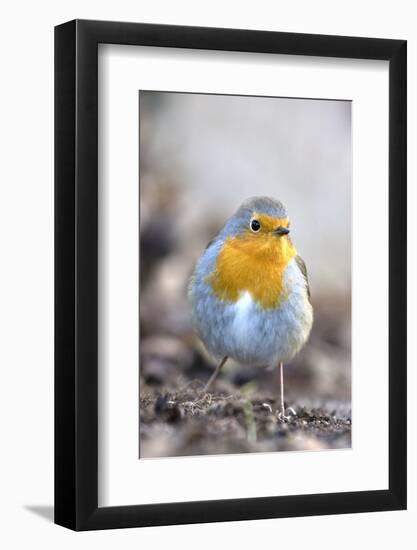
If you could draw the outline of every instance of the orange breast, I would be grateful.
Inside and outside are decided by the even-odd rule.
[[[265,309],[276,308],[289,292],[284,283],[284,272],[290,260],[296,256],[297,252],[288,236],[278,237],[274,235],[252,236],[248,233],[247,235],[228,238],[218,256],[214,272],[205,279],[211,286],[216,296],[221,300],[236,302],[244,291],[248,291],[254,300]]]

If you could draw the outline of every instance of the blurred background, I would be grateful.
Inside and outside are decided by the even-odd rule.
[[[351,320],[351,102],[341,101],[213,95],[140,91],[140,457],[278,450],[321,449],[350,446]],[[247,197],[264,194],[279,199],[286,205],[291,221],[292,239],[308,270],[315,318],[310,340],[299,355],[285,368],[286,400],[297,413],[290,423],[281,423],[276,416],[279,382],[277,373],[227,363],[213,395],[203,397],[199,391],[212,372],[213,364],[193,332],[186,294],[187,284],[195,262],[209,241]]]

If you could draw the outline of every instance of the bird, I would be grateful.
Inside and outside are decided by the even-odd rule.
[[[238,209],[226,222],[220,231],[209,243],[197,261],[189,281],[188,290],[192,319],[195,330],[207,350],[217,361],[217,366],[203,390],[208,391],[228,359],[232,359],[241,364],[280,370],[280,418],[287,419],[284,397],[284,366],[298,353],[308,340],[313,323],[313,311],[306,265],[298,253],[290,237],[290,221],[285,207],[281,201],[268,197],[253,197],[244,201]]]

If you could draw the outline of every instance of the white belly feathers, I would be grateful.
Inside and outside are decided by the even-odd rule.
[[[250,336],[251,329],[253,328],[253,316],[255,304],[249,291],[245,291],[235,305],[232,306],[235,311],[231,329],[232,332],[237,345],[242,345],[247,344],[248,339]]]
[[[229,310],[230,321],[223,326],[223,347],[225,354],[238,361],[256,366],[269,366],[280,361],[286,361],[292,358],[299,350],[308,338],[312,322],[312,309],[308,300],[304,282],[295,262],[290,264],[286,274],[291,283],[292,290],[286,300],[276,310],[264,310],[257,305],[249,291],[245,290],[235,304],[226,306]]]

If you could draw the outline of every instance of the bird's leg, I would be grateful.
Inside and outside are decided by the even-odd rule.
[[[284,367],[283,362],[280,362],[279,366],[280,372],[280,411],[278,415],[278,418],[284,421],[290,421],[290,416],[285,414],[287,411],[293,416],[297,415],[295,411],[291,406],[287,409],[285,408],[284,393],[284,373],[283,375]]]
[[[283,362],[280,362],[279,369],[280,367],[280,406],[281,410],[280,415],[281,413],[282,418],[285,418],[285,413],[284,392],[284,381],[283,370],[284,370],[283,366]]]
[[[219,372],[226,362],[228,358],[226,355],[220,362],[211,376],[209,380],[205,386],[203,391],[206,393],[215,379],[216,379]]]

